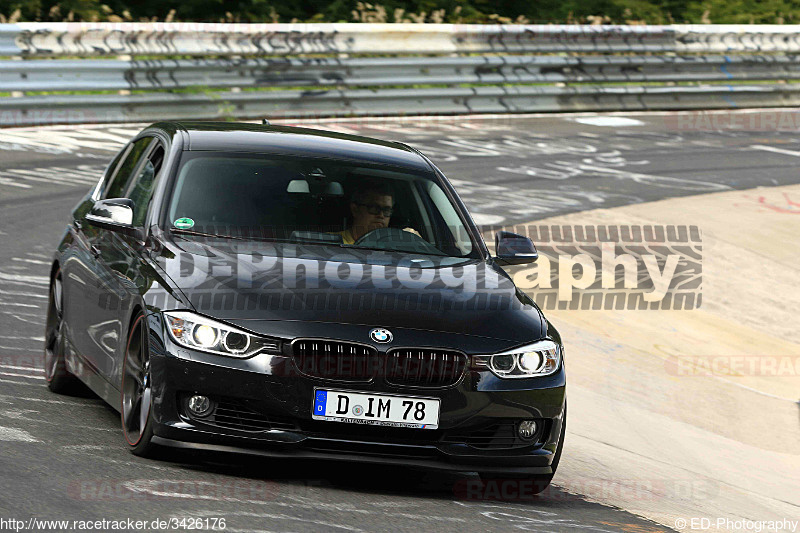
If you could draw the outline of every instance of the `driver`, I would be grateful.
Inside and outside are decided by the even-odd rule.
[[[342,236],[344,244],[351,245],[366,234],[377,229],[388,227],[393,212],[394,196],[392,191],[388,184],[376,181],[367,181],[357,188],[351,198],[350,209],[352,217],[352,225],[343,231],[336,233]],[[403,229],[420,236],[418,232],[410,227]]]

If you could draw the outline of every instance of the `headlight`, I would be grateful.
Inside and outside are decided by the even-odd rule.
[[[196,350],[232,357],[246,358],[262,352],[280,354],[280,341],[258,337],[239,329],[187,311],[171,311],[164,313],[170,337],[179,345]]]
[[[480,369],[487,368],[500,378],[526,378],[550,375],[557,371],[560,365],[562,354],[562,347],[554,341],[547,339],[522,347],[498,354],[473,356],[472,361],[473,367]]]

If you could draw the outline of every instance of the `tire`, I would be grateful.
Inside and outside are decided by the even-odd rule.
[[[123,361],[120,399],[121,403],[120,410],[123,435],[129,451],[135,455],[145,457],[152,457],[157,454],[158,448],[152,441],[153,436],[152,421],[152,386],[150,374],[148,343],[148,334],[143,313],[140,311],[132,320]]]
[[[532,490],[527,487],[525,493],[533,495],[539,494],[548,488],[557,470],[562,453],[565,437],[567,408],[565,403],[563,417],[558,445],[551,465],[552,473],[544,475],[524,475],[516,474],[500,475],[492,473],[478,473],[483,483],[511,480],[525,481],[532,480]]]
[[[64,303],[62,276],[60,270],[57,270],[51,281],[49,295],[47,316],[45,328],[44,369],[47,386],[52,392],[60,394],[75,394],[81,390],[81,384],[77,378],[69,372],[66,366],[65,355],[66,340],[63,329],[64,315],[63,317]]]

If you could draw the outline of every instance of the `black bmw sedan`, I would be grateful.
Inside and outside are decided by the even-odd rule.
[[[118,153],[98,182],[73,211],[53,259],[45,342],[45,373],[50,390],[67,393],[81,381],[120,412],[125,445],[136,455],[153,455],[163,446],[239,451],[259,455],[400,464],[533,480],[537,491],[546,488],[555,472],[563,446],[566,418],[564,354],[560,336],[529,297],[517,289],[502,266],[534,262],[537,252],[527,237],[500,231],[493,256],[449,181],[424,154],[404,144],[316,130],[265,125],[187,122],[155,124],[145,129]]]

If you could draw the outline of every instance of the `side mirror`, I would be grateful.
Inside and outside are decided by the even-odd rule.
[[[119,232],[134,236],[138,233],[132,225],[134,204],[132,200],[125,198],[118,198],[97,201],[86,216],[86,221],[97,227]]]
[[[495,238],[496,252],[496,262],[501,265],[515,265],[535,262],[539,256],[534,245],[530,239],[524,236],[504,231],[498,231]]]

